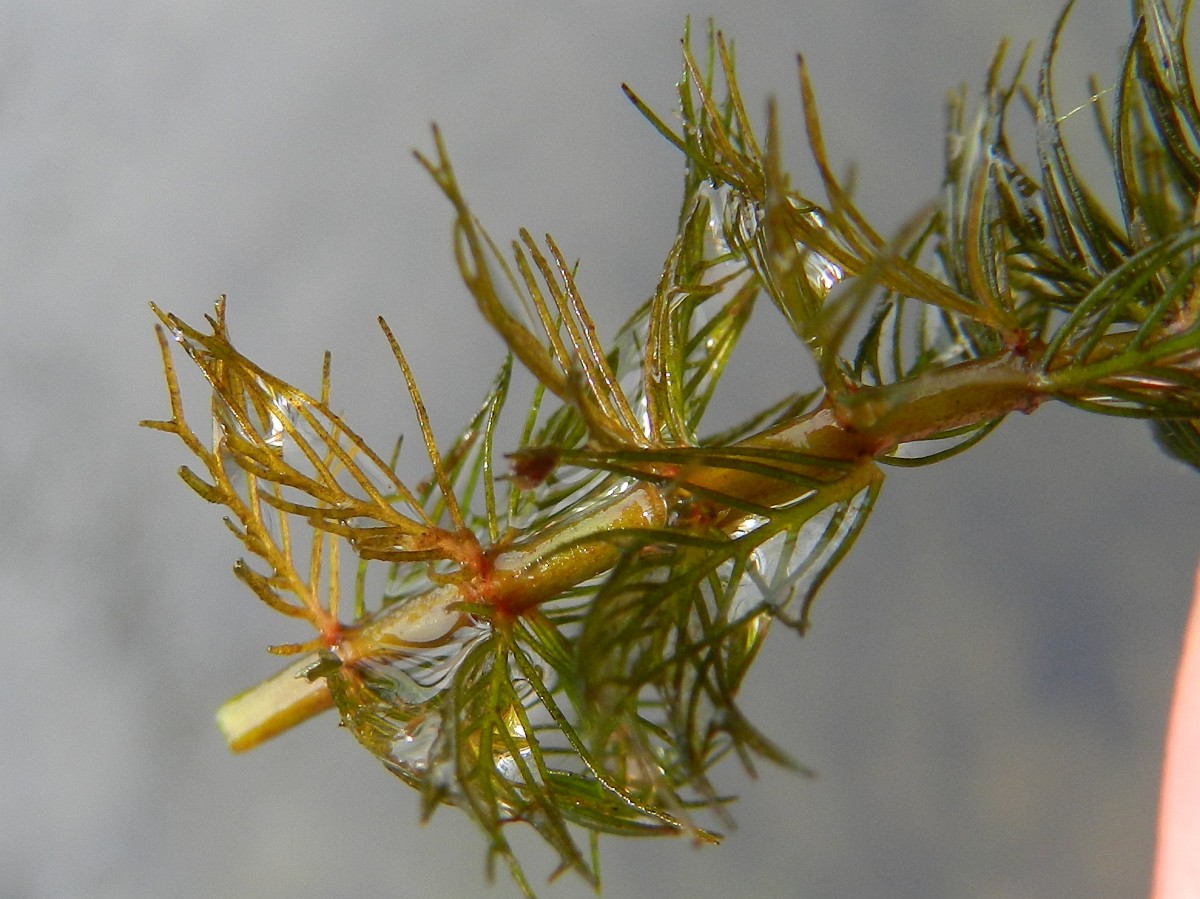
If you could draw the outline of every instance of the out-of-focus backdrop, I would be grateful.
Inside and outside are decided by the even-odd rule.
[[[186,454],[175,439],[134,426],[167,413],[148,299],[195,321],[224,293],[240,348],[277,373],[315,389],[323,349],[334,351],[334,405],[380,446],[413,427],[401,381],[373,318],[385,313],[407,350],[440,433],[447,438],[476,405],[501,356],[499,342],[479,324],[452,265],[449,209],[409,154],[439,121],[473,208],[498,239],[526,225],[582,259],[579,284],[608,332],[652,290],[674,229],[681,161],[621,96],[622,80],[669,113],[685,16],[699,32],[710,15],[737,43],[743,90],[753,111],[777,95],[798,187],[818,193],[802,139],[794,54],[807,54],[833,159],[857,165],[857,197],[886,233],[938,192],[945,94],[964,82],[977,89],[999,39],[1041,44],[1058,10],[1052,1],[920,0],[408,3],[6,2],[0,10],[0,621],[5,639],[0,714],[0,892],[4,897],[462,897],[485,890],[482,837],[452,809],[419,826],[417,799],[324,716],[244,757],[230,757],[211,721],[218,703],[276,669],[264,646],[303,635],[257,602],[228,573],[237,549],[218,517],[174,477]],[[744,695],[750,715],[819,776],[811,781],[765,767],[753,781],[730,764],[722,784],[739,793],[736,828],[718,849],[675,841],[604,843],[609,897],[1130,897],[1147,887],[1162,728],[1197,549],[1197,475],[1159,455],[1142,425],[1050,408],[1007,424],[972,453],[932,469],[894,472],[863,538],[823,593],[809,637],[776,632]],[[1087,73],[1111,85],[1130,26],[1123,0],[1081,0],[1065,33],[1057,76],[1061,112],[1088,103]],[[727,395],[750,404],[781,395],[802,367],[765,306],[760,348],[739,369]],[[1088,108],[1067,120],[1067,138],[1082,147],[1094,137]],[[543,888],[546,896],[587,896],[569,876]],[[542,886],[548,860],[535,852],[529,873]],[[204,393],[191,381],[192,414],[202,422]],[[516,896],[502,871],[488,896]]]

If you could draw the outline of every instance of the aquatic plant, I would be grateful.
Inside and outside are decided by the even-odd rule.
[[[201,329],[156,308],[171,417],[144,425],[177,435],[197,460],[179,474],[201,498],[222,506],[247,555],[233,573],[270,608],[313,625],[313,640],[271,648],[294,659],[282,672],[224,704],[217,718],[232,748],[241,752],[331,706],[359,742],[419,794],[423,815],[444,804],[459,807],[486,833],[489,860],[502,859],[526,893],[532,891],[506,837],[506,824],[527,823],[557,852],[561,865],[598,884],[597,835],[682,835],[714,842],[728,801],[708,775],[727,754],[799,767],[738,710],[737,693],[773,623],[805,632],[818,590],[864,527],[889,466],[930,465],[982,441],[1009,414],[1057,400],[1102,414],[1147,418],[1165,451],[1200,467],[1200,307],[1196,277],[1200,261],[1200,120],[1183,41],[1187,2],[1172,14],[1161,0],[1137,0],[1134,29],[1108,112],[1094,102],[1120,205],[1109,211],[1078,175],[1061,133],[1050,81],[1063,11],[1030,87],[998,51],[975,114],[962,94],[951,102],[943,197],[889,239],[869,225],[827,158],[809,74],[799,63],[804,122],[825,199],[800,194],[783,170],[775,104],[756,135],[737,86],[732,46],[713,32],[699,60],[685,36],[677,129],[626,89],[633,103],[686,160],[683,203],[657,286],[611,342],[600,341],[563,250],[524,231],[503,251],[473,217],[436,129],[431,153],[417,157],[452,206],[457,267],[480,312],[509,347],[491,390],[455,442],[439,448],[403,351],[385,320],[378,321],[412,399],[431,475],[415,485],[397,475],[397,454],[374,451],[331,406],[328,356],[318,391],[309,394],[257,366],[231,343],[223,298]],[[716,433],[708,422],[710,402],[751,316],[766,303],[815,362],[816,382]],[[212,439],[202,439],[186,417],[171,345],[174,341],[212,386]],[[518,446],[496,446],[497,423],[510,404],[514,360],[536,378]],[[1037,159],[1025,166],[1009,149],[1011,119],[1033,126]]]

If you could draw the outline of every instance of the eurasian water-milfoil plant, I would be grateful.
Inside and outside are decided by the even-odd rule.
[[[282,672],[224,704],[217,719],[232,748],[243,751],[333,705],[358,741],[419,794],[423,815],[446,803],[462,809],[484,829],[490,862],[501,857],[526,893],[532,891],[506,837],[506,824],[531,825],[570,869],[598,885],[598,835],[682,835],[714,842],[728,802],[708,774],[724,755],[796,765],[739,711],[736,695],[772,624],[807,630],[814,596],[866,522],[888,466],[930,465],[979,443],[1012,411],[1031,412],[1052,399],[1100,413],[1148,418],[1163,449],[1200,467],[1200,117],[1185,53],[1186,0],[1172,11],[1160,0],[1134,0],[1134,30],[1114,85],[1094,102],[1120,206],[1110,211],[1079,178],[1061,136],[1050,80],[1062,15],[1030,85],[1000,48],[973,116],[963,95],[951,102],[943,197],[888,239],[866,222],[826,156],[809,76],[799,63],[804,122],[824,201],[799,193],[782,169],[775,106],[756,135],[738,90],[730,44],[711,33],[698,59],[685,35],[677,129],[628,92],[633,103],[686,160],[682,209],[657,286],[612,342],[601,342],[575,283],[573,265],[550,237],[538,241],[525,231],[503,252],[473,218],[439,135],[418,159],[453,206],[455,259],[469,292],[509,349],[490,392],[456,441],[440,448],[399,342],[379,319],[413,403],[432,475],[415,485],[396,474],[397,453],[373,451],[331,407],[328,356],[318,391],[308,394],[255,365],[230,342],[223,299],[202,330],[156,308],[171,417],[144,425],[176,434],[200,463],[180,475],[202,498],[227,508],[226,523],[248,552],[233,571],[266,605],[314,626],[313,640],[271,648],[294,659]],[[752,313],[767,304],[815,362],[815,383],[715,434],[705,420],[712,397]],[[212,385],[213,439],[202,439],[186,418],[171,351],[172,338]],[[497,423],[509,402],[513,359],[537,379],[517,446],[496,446]],[[1036,133],[1036,157],[1027,166],[1013,156],[1006,136],[1012,120]]]

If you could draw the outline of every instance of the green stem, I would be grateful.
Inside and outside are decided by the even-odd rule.
[[[409,646],[430,646],[449,639],[467,620],[462,604],[488,604],[499,620],[516,618],[573,586],[603,574],[618,562],[621,548],[604,537],[613,530],[658,529],[669,525],[667,488],[643,482],[631,491],[550,531],[521,542],[494,546],[486,553],[490,566],[460,583],[440,586],[409,600],[386,608],[363,626],[348,630],[334,651],[345,664]],[[1048,394],[1048,382],[1024,357],[1006,353],[929,372],[911,380],[850,393],[836,407],[828,402],[812,412],[769,429],[741,443],[742,447],[790,451],[796,456],[795,473],[827,482],[844,477],[847,462],[858,468],[868,462],[875,478],[873,459],[906,442],[923,439],[951,429],[998,419],[1011,411],[1032,411]],[[323,678],[308,681],[302,674],[320,661],[314,652],[221,706],[216,718],[232,750],[246,751],[333,705]],[[670,490],[688,489],[746,499],[766,507],[794,500],[803,490],[794,482],[766,474],[712,465],[681,471]],[[743,515],[732,513],[722,518],[731,529]],[[821,459],[841,465],[821,466]]]

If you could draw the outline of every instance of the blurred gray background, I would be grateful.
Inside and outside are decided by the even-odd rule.
[[[500,358],[500,343],[479,325],[452,265],[448,209],[408,152],[430,146],[428,123],[440,122],[467,195],[493,235],[506,240],[520,225],[554,233],[567,255],[582,257],[580,286],[607,333],[652,289],[674,229],[681,162],[622,98],[622,80],[669,113],[684,17],[713,18],[737,41],[744,94],[756,114],[776,94],[799,187],[818,192],[804,153],[793,54],[808,56],[834,160],[858,163],[858,198],[886,233],[938,191],[945,91],[967,81],[976,89],[1000,37],[1041,42],[1058,10],[1056,2],[927,0],[466,3],[9,2],[0,7],[0,603],[6,639],[0,709],[0,897],[463,897],[484,891],[482,837],[452,809],[419,827],[417,800],[325,716],[244,757],[230,757],[211,721],[218,703],[276,669],[264,646],[303,635],[253,599],[228,572],[237,549],[218,517],[174,477],[187,455],[175,439],[134,426],[167,413],[148,299],[196,321],[223,292],[239,347],[277,373],[315,389],[322,349],[334,351],[334,405],[379,446],[412,427],[400,379],[373,318],[385,313],[404,344],[444,437],[475,407]],[[1011,422],[970,454],[932,469],[894,472],[864,537],[822,595],[810,637],[776,632],[744,697],[754,720],[819,775],[812,781],[767,768],[754,781],[727,767],[739,828],[717,849],[676,841],[604,843],[607,895],[614,897],[1129,897],[1148,885],[1162,726],[1198,546],[1195,475],[1158,455],[1142,425],[1049,408]],[[1065,37],[1057,77],[1061,111],[1086,102],[1089,71],[1111,83],[1129,27],[1124,0],[1081,0]],[[803,368],[765,306],[760,348],[737,371],[726,397],[777,398]],[[528,868],[546,896],[588,895],[572,878],[544,886],[548,860],[535,852]],[[1093,138],[1087,111],[1069,119],[1067,137],[1082,145]],[[203,422],[204,393],[189,381],[194,420]],[[516,896],[503,871],[488,895]]]

